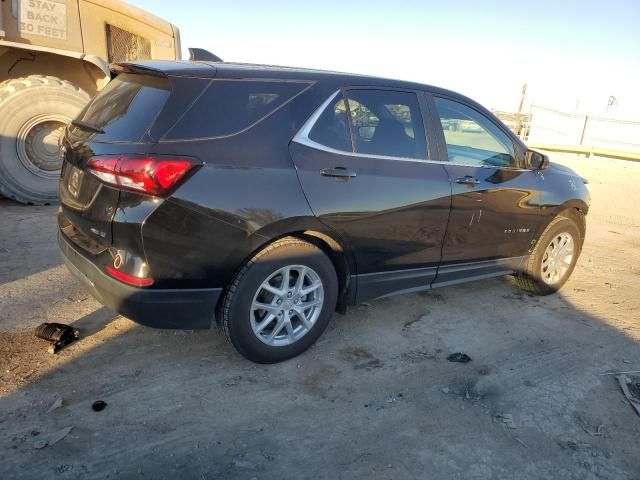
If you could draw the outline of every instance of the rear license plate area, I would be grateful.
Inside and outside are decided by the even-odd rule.
[[[76,167],[71,165],[67,167],[66,175],[67,177],[66,181],[67,189],[74,199],[78,199],[80,194],[83,179],[84,175],[84,172]]]

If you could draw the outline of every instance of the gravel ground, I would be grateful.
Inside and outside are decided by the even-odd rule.
[[[82,290],[62,264],[55,241],[55,207],[26,207],[0,200],[0,479],[29,478],[358,479],[438,478],[455,479],[640,479],[640,420],[623,395],[614,376],[604,372],[640,370],[640,216],[637,209],[640,163],[553,154],[553,158],[572,167],[589,179],[593,200],[585,246],[574,275],[559,294],[539,299],[517,290],[508,279],[495,279],[373,302],[350,309],[346,316],[337,315],[319,342],[305,355],[280,365],[262,366],[245,361],[215,332],[160,331],[142,327],[103,308]],[[44,321],[69,323],[83,330],[82,340],[56,355],[47,354],[47,344],[33,337],[32,328]],[[446,362],[447,354],[460,351],[473,357],[468,365]],[[90,408],[95,400],[107,401],[106,409],[97,413]],[[49,411],[59,398],[63,405]]]

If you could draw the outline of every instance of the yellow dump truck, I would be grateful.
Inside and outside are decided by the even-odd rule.
[[[175,26],[145,11],[118,0],[0,0],[0,194],[24,203],[41,204],[55,202],[57,198],[57,181],[61,164],[58,148],[58,138],[65,125],[77,115],[91,97],[110,80],[109,63],[145,59],[180,59],[181,51],[179,32]]]

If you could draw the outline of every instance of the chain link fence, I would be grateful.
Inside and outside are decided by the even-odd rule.
[[[542,144],[560,145],[583,146],[640,153],[640,121],[618,120],[587,115],[571,114],[540,106],[532,105],[531,110],[531,116],[526,140],[531,143]]]

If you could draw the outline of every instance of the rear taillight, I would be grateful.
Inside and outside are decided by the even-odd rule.
[[[149,155],[120,155],[116,156],[109,155],[105,156],[98,156],[90,158],[87,163],[87,170],[105,183],[124,189],[156,196],[163,196],[168,194],[190,173],[201,164],[197,160],[187,157],[176,157]]]
[[[122,282],[132,286],[140,287],[144,287],[152,285],[155,281],[151,278],[142,278],[131,275],[118,270],[110,266],[106,266],[105,269],[106,273],[112,277]]]

